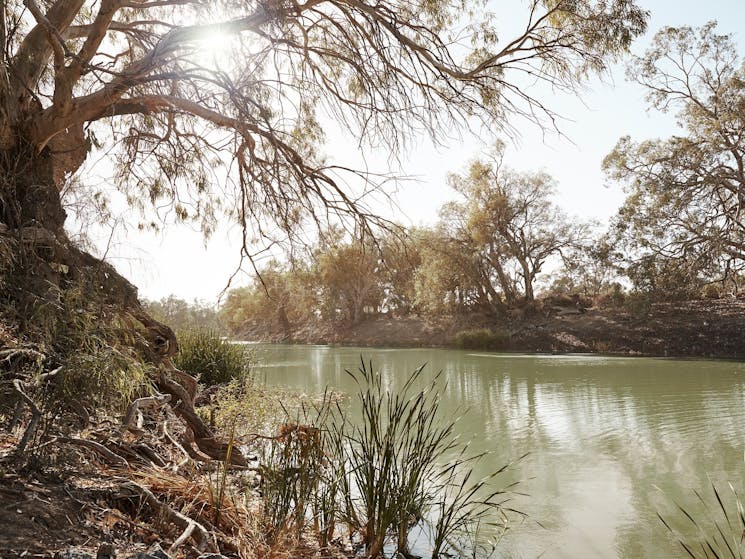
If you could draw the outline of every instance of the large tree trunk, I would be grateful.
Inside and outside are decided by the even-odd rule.
[[[199,449],[214,459],[225,459],[226,445],[215,440],[211,431],[193,411],[193,394],[175,381],[194,380],[188,374],[174,369],[169,358],[179,349],[172,329],[150,317],[140,304],[136,288],[110,265],[75,246],[70,240],[64,229],[66,214],[62,205],[58,186],[62,174],[50,147],[37,156],[31,150],[15,149],[0,151],[0,244],[0,248],[11,247],[13,254],[10,260],[0,259],[0,302],[13,310],[18,321],[19,333],[33,339],[33,333],[29,330],[30,319],[43,302],[58,307],[66,291],[72,289],[81,290],[86,302],[107,309],[108,321],[112,312],[140,323],[141,327],[133,328],[142,333],[124,338],[148,361],[157,366],[162,372],[158,380],[159,387],[173,396],[175,411],[195,435],[195,441]],[[231,462],[246,464],[240,452],[234,448]],[[74,160],[62,158],[62,165],[81,161],[79,149]],[[91,320],[107,320],[105,314],[86,317]],[[166,375],[173,375],[177,380],[169,380]],[[76,312],[89,312],[77,308]]]
[[[0,214],[0,218],[9,229],[18,231],[25,227],[41,227],[60,237],[60,241],[67,240],[64,232],[65,212],[62,207],[58,188],[54,179],[54,171],[53,158],[48,148],[36,156],[30,147],[21,146],[0,152]]]

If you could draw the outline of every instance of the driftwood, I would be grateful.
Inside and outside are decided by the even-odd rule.
[[[201,524],[194,520],[173,509],[166,504],[158,500],[150,490],[134,482],[129,481],[122,484],[122,489],[129,489],[145,501],[147,505],[153,509],[167,521],[172,523],[183,530],[181,535],[177,538],[167,552],[171,554],[188,539],[192,538],[197,545],[198,551],[207,551],[215,553],[219,551],[214,541],[210,538],[210,534]]]

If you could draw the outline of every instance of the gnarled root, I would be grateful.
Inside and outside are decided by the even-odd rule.
[[[224,461],[228,455],[228,445],[217,440],[210,429],[195,412],[192,401],[184,387],[170,378],[163,371],[157,381],[159,390],[172,396],[172,402],[178,402],[173,407],[175,413],[186,423],[193,433],[195,442],[199,450],[213,459]],[[236,465],[245,466],[249,463],[238,449],[234,448],[230,454],[230,462]]]
[[[166,504],[160,502],[150,490],[134,482],[129,481],[122,484],[122,489],[130,490],[144,500],[146,504],[167,521],[171,522],[183,530],[182,534],[177,538],[167,552],[171,554],[189,538],[193,539],[196,544],[199,551],[219,552],[217,546],[206,529],[201,524],[171,508]]]
[[[141,410],[144,408],[156,408],[170,401],[171,395],[157,394],[154,396],[138,398],[131,403],[128,408],[123,421],[124,426],[128,429],[135,432],[141,429]]]

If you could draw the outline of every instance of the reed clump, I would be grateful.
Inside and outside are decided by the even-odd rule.
[[[682,505],[673,501],[674,511],[668,514],[658,513],[658,517],[675,542],[682,549],[686,556],[695,559],[724,558],[739,559],[745,558],[745,508],[738,492],[732,484],[728,484],[728,490],[722,491],[712,481],[710,495],[694,490],[695,499],[692,504]]]
[[[471,554],[477,549],[493,549],[510,522],[521,515],[507,506],[514,485],[498,486],[497,477],[508,469],[502,466],[483,479],[476,479],[474,467],[483,456],[469,453],[468,444],[460,441],[456,434],[456,420],[446,417],[440,408],[439,395],[444,383],[439,375],[431,382],[423,382],[422,366],[409,375],[402,389],[393,393],[387,388],[382,374],[363,362],[357,371],[347,373],[356,381],[358,389],[347,407],[327,394],[320,402],[305,408],[275,436],[266,438],[261,466],[265,521],[272,540],[292,534],[296,538],[310,529],[322,548],[343,541],[353,543],[369,557],[381,557],[390,553],[409,556],[414,534],[427,534],[427,545],[418,540],[417,552],[426,547],[432,559]],[[483,528],[487,523],[490,527],[487,536]]]

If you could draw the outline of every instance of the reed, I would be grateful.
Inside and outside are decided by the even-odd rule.
[[[729,491],[721,492],[712,481],[711,486],[711,495],[707,497],[697,490],[693,491],[696,498],[694,506],[683,506],[673,501],[674,513],[670,515],[664,515],[658,512],[658,517],[666,529],[687,556],[696,559],[724,558],[741,559],[745,556],[745,510],[740,496],[732,484],[728,484]]]
[[[443,557],[459,546],[452,543],[485,519],[500,516],[506,520],[510,510],[503,507],[511,487],[493,490],[492,483],[508,466],[499,469],[486,479],[473,482],[473,466],[482,456],[469,456],[467,444],[461,443],[455,435],[455,420],[443,418],[438,393],[444,386],[440,374],[420,388],[423,366],[411,373],[399,392],[386,390],[382,375],[363,361],[358,371],[348,372],[359,386],[353,403],[360,407],[361,418],[353,422],[339,407],[329,428],[329,441],[335,465],[339,469],[340,519],[361,537],[368,557],[379,557],[388,545],[404,556],[409,556],[409,537],[412,527],[429,525],[432,533],[433,558]]]

